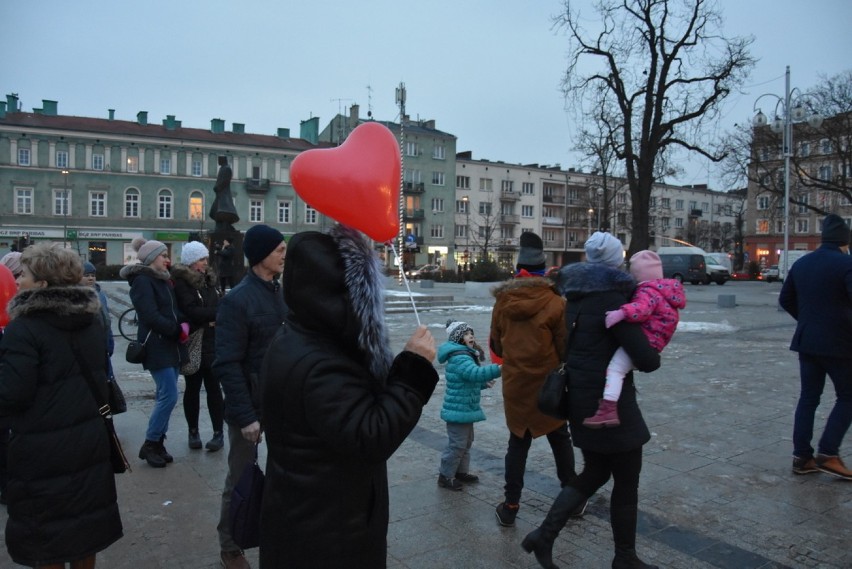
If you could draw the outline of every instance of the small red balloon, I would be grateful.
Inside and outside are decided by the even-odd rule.
[[[16,294],[17,290],[16,280],[12,272],[7,266],[0,264],[0,328],[5,327],[9,321],[9,317],[6,310],[7,305],[10,299]]]
[[[336,148],[308,150],[298,155],[291,165],[290,178],[297,193],[313,208],[343,224],[358,229],[374,240],[383,242],[393,238],[399,233],[399,198],[401,165],[399,144],[392,132],[386,127],[378,123],[368,121],[355,128],[343,144]]]

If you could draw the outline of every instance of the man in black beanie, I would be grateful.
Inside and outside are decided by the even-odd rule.
[[[795,413],[793,437],[793,473],[800,474],[822,472],[847,480],[852,480],[852,472],[839,457],[839,448],[852,422],[852,258],[849,254],[850,228],[842,218],[830,213],[823,221],[821,245],[817,250],[802,257],[790,268],[779,297],[780,306],[798,321],[790,349],[799,353],[801,384],[800,395]],[[815,415],[824,387],[826,374],[832,380],[836,394],[836,402],[828,417],[815,454],[811,445]]]
[[[218,530],[222,565],[227,569],[246,569],[250,567],[239,546],[235,543],[231,534],[229,514],[232,490],[246,466],[254,462],[256,445],[261,441],[261,425],[258,374],[269,343],[286,316],[287,310],[277,279],[283,270],[287,246],[280,231],[266,225],[261,224],[251,227],[245,234],[243,249],[250,266],[243,279],[221,299],[216,320],[216,354],[212,370],[222,386],[225,397],[224,407],[229,440],[228,469],[223,490]]]

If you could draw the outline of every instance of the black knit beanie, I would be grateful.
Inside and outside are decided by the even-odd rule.
[[[520,248],[516,266],[518,271],[523,269],[529,272],[543,271],[546,267],[545,257],[543,251],[543,243],[541,237],[532,232],[523,232],[520,237]]]
[[[823,221],[821,241],[824,243],[834,243],[841,246],[850,244],[850,228],[841,217],[835,214],[829,214]]]

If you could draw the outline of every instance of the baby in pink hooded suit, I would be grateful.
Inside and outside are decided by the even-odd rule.
[[[645,250],[636,253],[630,259],[630,273],[639,283],[630,302],[621,306],[618,310],[607,312],[605,321],[608,329],[623,320],[632,323],[639,323],[651,346],[659,352],[668,344],[676,329],[679,321],[679,310],[686,306],[685,292],[679,280],[663,278],[662,263],[659,256],[653,251]],[[597,413],[583,421],[583,425],[590,428],[597,428],[620,425],[617,406],[626,374],[633,369],[632,361],[623,349],[619,347],[608,365],[604,392]]]

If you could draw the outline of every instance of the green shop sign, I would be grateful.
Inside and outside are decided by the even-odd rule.
[[[189,237],[189,232],[156,232],[154,238],[159,241],[188,241]]]

